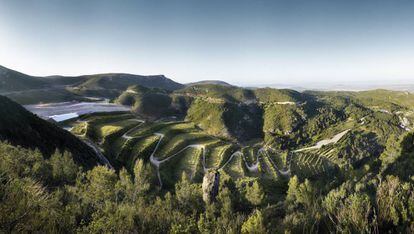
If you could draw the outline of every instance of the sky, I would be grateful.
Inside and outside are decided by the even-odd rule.
[[[96,0],[0,0],[0,65],[33,75],[75,75],[114,72],[120,72],[146,75],[153,74],[163,74],[179,82],[184,83],[208,79],[217,79],[240,85],[327,83],[345,84],[359,82],[391,82],[414,81],[414,0],[325,0],[267,0],[164,0],[133,1],[123,0],[116,1]]]

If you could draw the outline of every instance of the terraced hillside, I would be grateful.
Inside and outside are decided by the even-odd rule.
[[[263,181],[271,181],[278,182],[283,181],[293,175],[297,175],[301,178],[315,178],[329,174],[338,175],[339,171],[350,166],[359,166],[365,163],[364,158],[379,157],[383,150],[379,137],[371,134],[358,132],[371,127],[366,124],[351,120],[334,126],[332,130],[327,130],[314,139],[329,136],[325,139],[315,140],[315,146],[284,150],[276,149],[259,142],[251,145],[243,146],[231,141],[213,136],[198,128],[196,124],[188,121],[158,122],[146,122],[129,113],[120,113],[116,114],[98,114],[86,115],[70,124],[74,126],[71,131],[75,134],[93,141],[101,149],[112,165],[118,168],[126,167],[131,172],[139,158],[152,165],[154,169],[154,182],[160,187],[167,189],[173,188],[175,183],[180,179],[183,172],[187,174],[193,182],[200,183],[205,173],[209,171],[220,171],[235,179],[254,178],[259,178]],[[355,140],[355,136],[363,137]],[[349,126],[353,130],[346,130]],[[398,131],[398,125],[394,128]]]
[[[125,167],[132,172],[137,159],[142,159],[153,166],[156,170],[158,175],[158,186],[170,189],[180,178],[183,172],[190,176],[191,180],[195,182],[200,182],[207,171],[215,170],[222,171],[235,178],[240,178],[253,176],[267,179],[276,180],[281,176],[288,176],[282,170],[283,164],[275,165],[273,157],[279,157],[277,153],[257,146],[247,147],[242,147],[232,142],[212,136],[199,129],[195,124],[187,121],[175,122],[145,122],[128,113],[120,113],[118,114],[102,114],[86,115],[71,123],[73,127],[71,131],[75,134],[93,141],[99,146],[110,162],[118,168]]]
[[[201,183],[204,174],[209,171],[219,171],[237,180],[248,178],[259,178],[262,182],[267,181],[282,182],[294,175],[300,178],[337,177],[347,177],[365,170],[379,171],[381,162],[385,168],[387,163],[392,162],[396,154],[395,145],[408,130],[411,122],[409,113],[406,106],[392,112],[367,106],[354,96],[334,95],[327,93],[299,93],[294,91],[267,89],[248,90],[232,86],[194,85],[172,93],[161,89],[151,89],[140,86],[131,86],[118,98],[118,102],[133,106],[133,113],[97,114],[83,116],[73,123],[72,133],[95,142],[115,168],[125,167],[131,172],[139,158],[154,167],[154,183],[163,188],[172,189],[184,171],[193,182]],[[185,101],[180,105],[186,118],[179,120],[155,118],[154,112],[146,107],[153,105],[157,112],[167,111],[171,114],[178,110],[177,104],[179,99]],[[167,97],[170,101],[164,106],[157,105],[155,94]]]

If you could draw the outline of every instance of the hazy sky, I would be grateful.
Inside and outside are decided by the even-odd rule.
[[[109,1],[67,0],[0,0],[0,64],[33,75],[50,75],[54,74],[71,75],[110,72],[123,72],[139,74],[163,74],[179,82],[187,82],[205,79],[219,79],[242,85],[311,82],[346,82],[388,80],[414,80],[414,1],[410,0],[336,0],[319,1],[307,0],[302,1],[290,0],[240,0],[236,1],[188,0]]]

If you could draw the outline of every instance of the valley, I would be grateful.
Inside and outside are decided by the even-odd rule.
[[[414,119],[414,95],[410,93],[382,90],[355,92],[325,92],[262,88],[243,88],[215,81],[180,85],[161,76],[140,76],[120,74],[72,77],[56,77],[43,84],[46,78],[36,78],[34,89],[17,83],[0,100],[0,135],[2,142],[0,146],[0,167],[16,178],[26,178],[24,174],[15,175],[8,169],[18,165],[25,168],[16,171],[30,171],[29,175],[42,183],[47,193],[55,191],[53,186],[63,190],[67,197],[78,201],[61,200],[68,206],[79,204],[93,207],[86,210],[78,209],[84,223],[89,211],[100,212],[104,200],[118,209],[124,206],[134,207],[137,201],[145,212],[154,215],[167,211],[160,210],[159,204],[169,203],[169,211],[183,218],[169,223],[179,222],[184,226],[184,207],[194,213],[190,215],[201,223],[210,208],[224,213],[231,202],[231,212],[242,216],[258,210],[276,218],[277,226],[269,220],[268,229],[277,232],[283,230],[299,230],[303,223],[296,225],[290,219],[292,215],[311,215],[306,217],[313,220],[315,216],[307,200],[314,202],[325,219],[333,212],[325,204],[339,191],[349,194],[365,194],[378,199],[377,188],[383,181],[396,176],[408,184],[414,173],[409,167],[414,164],[411,155],[413,151],[412,130]],[[39,88],[39,79],[43,85],[65,84],[65,88]],[[57,170],[68,174],[69,182],[59,179]],[[372,209],[379,211],[379,200],[372,200]],[[22,163],[16,163],[8,151],[13,152]],[[18,73],[20,78],[25,82],[32,77]],[[229,213],[217,217],[236,220]],[[33,157],[28,155],[40,155],[23,162],[20,157]],[[75,223],[89,229],[93,223],[84,224]],[[161,84],[153,83],[147,79],[160,80]],[[100,201],[99,196],[106,196],[103,191],[110,196]],[[299,193],[308,198],[300,201]],[[153,218],[140,228],[153,223]],[[350,195],[343,195],[342,199],[350,199]],[[174,208],[169,202],[181,205]],[[86,194],[97,194],[93,199]],[[147,220],[140,212],[140,219]],[[329,224],[331,231],[336,228]],[[166,214],[159,220],[165,220]]]

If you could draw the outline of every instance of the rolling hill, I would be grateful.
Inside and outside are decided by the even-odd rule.
[[[78,77],[82,82],[75,84],[71,85],[70,90],[75,93],[83,95],[96,96],[111,98],[115,98],[128,88],[130,86],[134,85],[138,85],[149,88],[159,88],[172,91],[184,87],[184,86],[169,79],[162,75],[144,76],[128,74],[98,74],[96,75],[90,75]]]
[[[228,86],[226,87],[234,86],[226,82],[219,80],[203,80],[201,81],[194,82],[188,83],[187,82],[186,86],[203,85],[210,84],[215,85]]]
[[[128,106],[131,106],[131,110],[135,113],[145,118],[154,119],[171,116],[177,114],[178,110],[174,109],[172,105],[172,99],[169,94],[167,90],[156,88],[147,88],[139,85],[131,86],[118,97],[115,101],[117,103]]]
[[[0,67],[0,94],[7,96],[22,104],[28,104],[82,100],[86,96],[99,97],[112,99],[117,97],[130,86],[135,85],[139,85],[150,88],[159,88],[171,91],[179,89],[185,86],[173,81],[162,75],[153,75],[145,76],[129,74],[114,73],[78,76],[58,76],[36,77],[27,75],[4,67]]]
[[[35,77],[24,74],[7,68],[2,66],[0,66],[0,92],[9,92],[25,90],[34,89],[39,89],[46,88],[48,87],[48,83],[43,80],[39,77]]]

